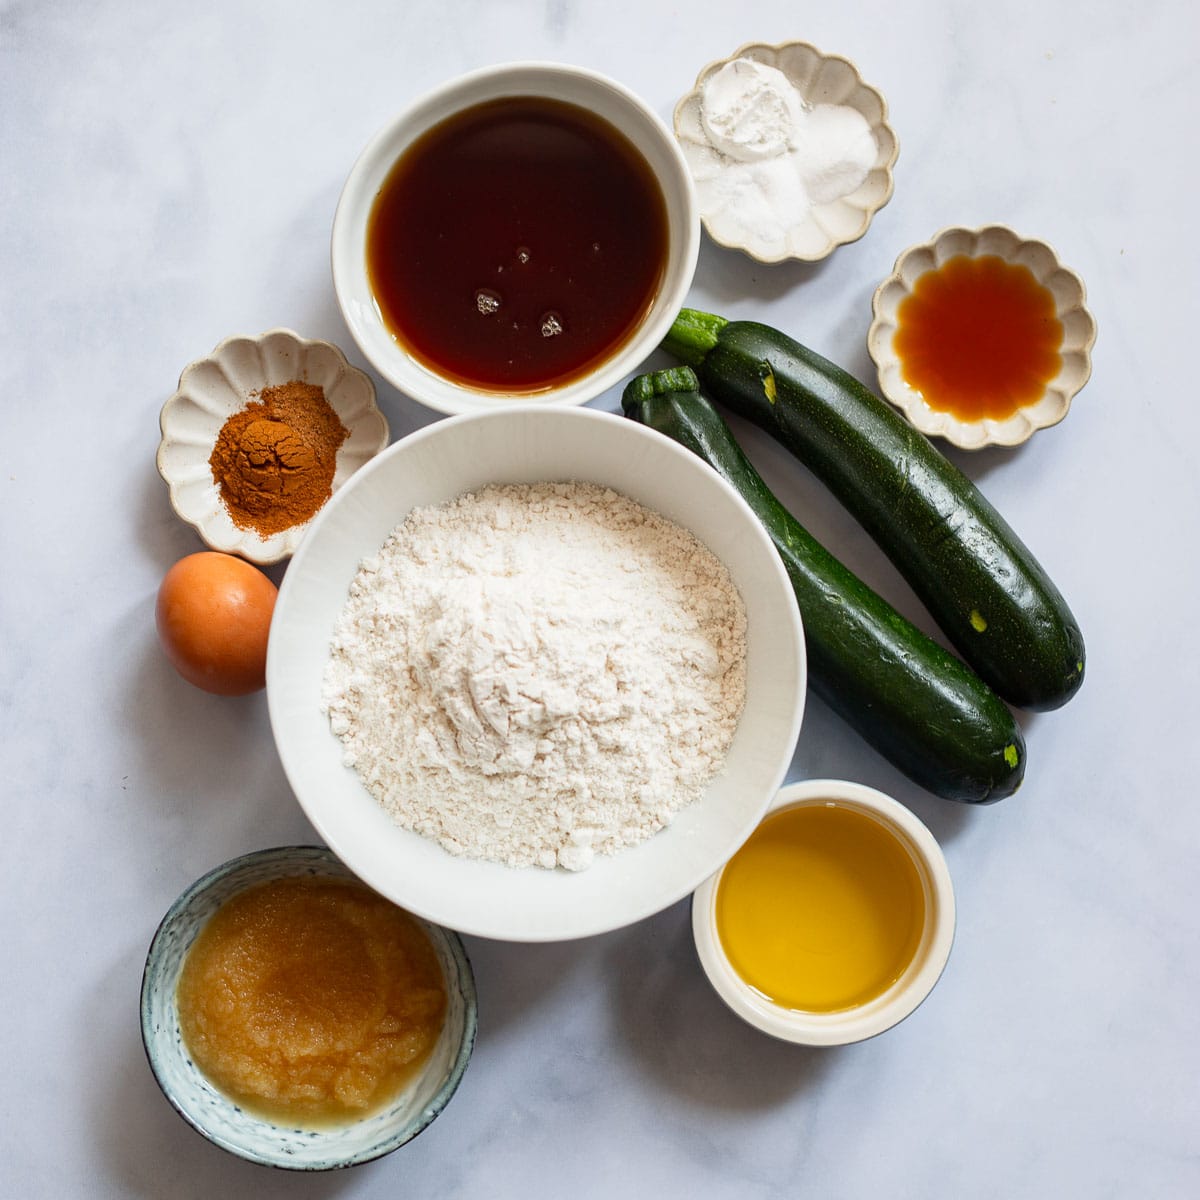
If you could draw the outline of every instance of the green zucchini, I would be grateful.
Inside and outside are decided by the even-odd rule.
[[[696,375],[682,366],[637,377],[625,389],[621,404],[626,415],[682,444],[705,460],[745,498],[776,546],[792,584],[804,623],[810,681],[815,692],[887,759],[923,788],[946,799],[975,803],[993,802],[1017,790],[1025,771],[1026,752],[1022,734],[1007,706],[959,659],[925,635],[821,546],[779,502],[743,453],[720,414],[697,390]]]
[[[1085,655],[1082,634],[1062,596],[1025,545],[969,479],[891,407],[840,368],[771,327],[683,309],[662,346],[696,370],[705,393],[774,436],[823,481],[885,551],[960,654],[1001,697],[1019,708],[1046,710],[1064,705],[1083,681]]]

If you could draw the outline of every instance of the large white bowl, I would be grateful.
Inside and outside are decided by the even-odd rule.
[[[491,67],[460,76],[422,97],[381,130],[358,157],[343,188],[334,219],[331,249],[332,270],[336,297],[351,334],[368,360],[396,388],[431,408],[446,413],[465,413],[512,405],[512,396],[473,388],[440,376],[409,354],[385,326],[372,292],[365,259],[368,219],[377,194],[398,159],[424,132],[457,112],[488,101],[513,96],[537,96],[577,105],[604,119],[622,133],[644,157],[661,187],[667,210],[669,246],[665,274],[653,303],[637,331],[609,358],[583,378],[519,399],[544,405],[577,405],[593,399],[637,367],[663,338],[684,301],[696,270],[700,233],[691,174],[672,135],[660,118],[636,95],[612,79],[584,68],[544,62],[520,62]],[[486,188],[480,202],[487,203]]]
[[[545,941],[591,935],[632,923],[683,898],[723,864],[752,832],[784,777],[799,730],[807,688],[803,630],[791,587],[773,545],[743,499],[700,459],[666,437],[622,417],[587,409],[548,409],[525,405],[436,423],[393,444],[353,477],[327,504],[289,565],[275,608],[267,660],[267,689],[271,723],[284,769],[307,816],[343,862],[377,891],[425,919],[463,932],[506,940]],[[436,843],[399,827],[342,761],[342,747],[321,710],[321,686],[334,627],[361,559],[374,553],[413,507],[443,503],[484,484],[569,480],[607,485],[690,530],[726,565],[745,602],[747,617],[747,700],[725,767],[703,796],[647,842],[597,860],[584,872],[509,867],[450,855]]]

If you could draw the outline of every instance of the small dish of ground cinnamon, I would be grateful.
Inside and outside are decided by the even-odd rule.
[[[224,421],[208,463],[234,525],[267,537],[310,520],[331,495],[337,452],[349,434],[318,385],[294,381],[262,389],[257,398]]]
[[[278,561],[291,555],[312,518],[347,478],[388,443],[389,432],[369,376],[349,364],[341,351],[330,343],[305,339],[286,329],[274,329],[258,337],[234,336],[220,343],[209,356],[192,363],[182,372],[178,389],[163,408],[157,463],[176,513],[195,527],[209,548],[238,554],[261,565]]]

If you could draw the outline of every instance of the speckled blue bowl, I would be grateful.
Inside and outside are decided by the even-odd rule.
[[[316,875],[355,878],[327,848],[300,846],[262,850],[231,861],[208,873],[185,891],[167,912],[149,948],[141,992],[142,1037],[151,1070],[168,1101],[191,1126],[222,1149],[254,1162],[287,1169],[315,1171],[347,1167],[382,1157],[410,1141],[438,1116],[456,1091],[473,1049],[478,1023],[473,973],[459,935],[416,918],[433,943],[447,984],[448,1007],[443,1032],[424,1068],[390,1106],[361,1121],[329,1129],[309,1130],[284,1126],[249,1113],[214,1087],[192,1062],[182,1041],[176,1002],[176,988],[185,956],[201,928],[222,904],[248,887],[283,877]]]

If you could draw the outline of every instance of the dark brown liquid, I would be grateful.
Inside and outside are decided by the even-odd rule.
[[[1060,371],[1063,328],[1056,315],[1055,298],[1024,265],[1011,264],[992,254],[976,258],[960,255],[921,275],[898,309],[894,345],[905,381],[922,394],[929,407],[968,420],[986,418],[1003,419],[1041,398],[1046,385]]]
[[[371,286],[384,322],[396,338],[436,373],[484,390],[531,393],[569,382],[611,356],[629,338],[651,306],[665,271],[668,240],[665,201],[648,163],[618,130],[582,108],[557,101],[522,97],[487,102],[448,119],[421,137],[396,163],[375,200],[367,234],[367,263]]]

